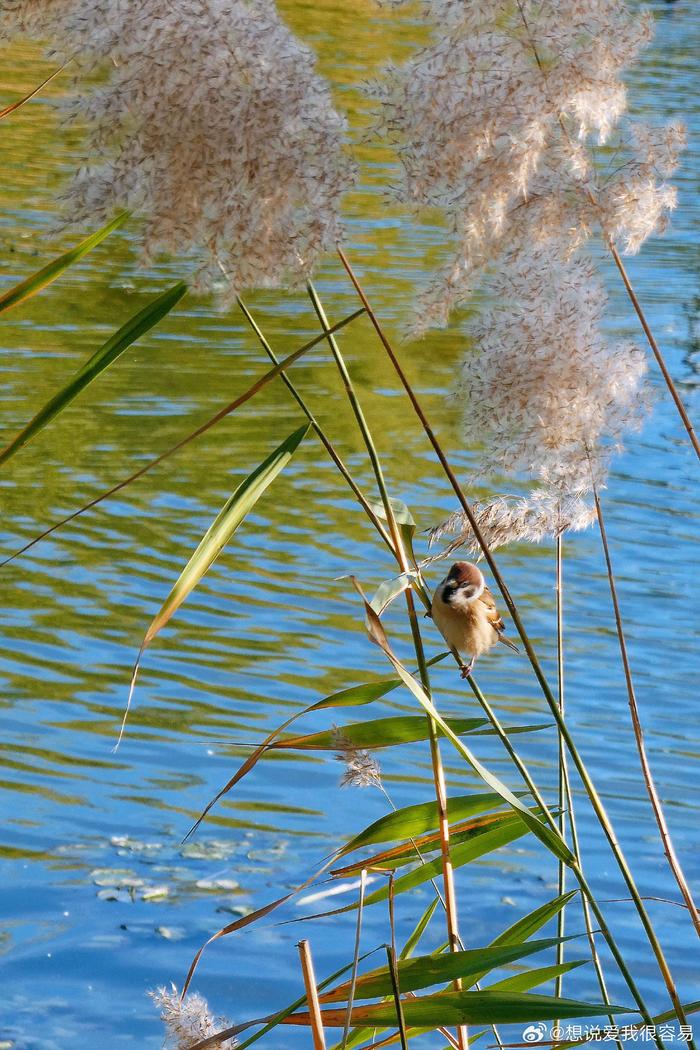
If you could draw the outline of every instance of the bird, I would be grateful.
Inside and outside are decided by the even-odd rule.
[[[500,641],[518,653],[517,647],[509,640],[504,637],[505,625],[497,609],[495,601],[478,566],[470,562],[458,561],[453,564],[447,575],[435,589],[430,614],[451,649],[471,657],[468,665],[461,663],[461,674],[466,680],[472,672],[476,658]]]

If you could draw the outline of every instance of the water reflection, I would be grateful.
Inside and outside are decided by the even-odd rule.
[[[180,842],[206,802],[265,733],[306,703],[388,670],[365,639],[356,602],[343,576],[352,571],[372,586],[396,571],[314,441],[304,446],[198,589],[146,654],[126,741],[112,754],[131,666],[144,630],[198,539],[238,480],[301,421],[282,385],[272,385],[245,409],[133,486],[7,566],[0,578],[4,624],[0,648],[4,718],[2,787],[7,812],[0,844],[4,866],[4,1025],[20,1047],[49,1049],[110,1032],[110,1046],[159,1045],[159,1030],[144,989],[182,974],[195,948],[230,917],[279,895],[312,869],[338,840],[386,811],[380,794],[339,792],[333,758],[283,753],[269,757],[220,804],[192,843]],[[268,366],[242,316],[190,296],[14,461],[2,477],[2,549],[6,552],[167,447],[250,384]],[[699,608],[692,572],[699,534],[694,469],[674,414],[661,391],[653,418],[618,463],[605,501],[637,682],[654,767],[686,873],[697,882],[698,739],[694,696],[699,666],[692,635]],[[448,448],[466,475],[472,453],[459,447],[458,406],[447,398],[463,346],[459,326],[412,345],[400,341],[408,304],[441,255],[445,235],[431,216],[416,223],[382,197],[396,158],[363,135],[371,115],[357,84],[420,42],[410,14],[364,4],[286,2],[281,5],[294,28],[312,42],[351,119],[362,162],[363,183],[347,202],[352,255]],[[647,894],[675,897],[639,782],[598,543],[592,532],[567,543],[568,704],[572,723]],[[114,235],[53,287],[2,319],[3,429],[10,435],[115,328],[181,275],[172,261],[139,272],[134,226]],[[698,292],[698,221],[692,206],[699,173],[696,52],[700,43],[699,11],[684,1],[657,5],[659,36],[630,87],[639,114],[664,118],[683,112],[692,136],[681,175],[681,204],[671,235],[649,246],[630,266],[694,414],[700,411],[688,327]],[[75,234],[47,237],[62,179],[80,153],[80,131],[60,128],[50,101],[70,90],[64,78],[4,124],[5,204],[0,221],[3,285],[27,275]],[[454,507],[368,323],[360,319],[341,338],[393,487],[425,529]],[[202,968],[201,988],[222,1011],[252,1016],[298,995],[294,945],[299,928],[269,925],[211,949]],[[518,915],[553,895],[554,872],[534,843],[524,839],[462,873],[462,909],[471,944],[485,943]],[[321,347],[294,368],[294,379],[369,494],[373,483],[338,380]],[[554,664],[552,550],[513,547],[501,559],[550,673]],[[523,660],[503,651],[484,665],[480,680],[507,722],[547,722]],[[317,332],[313,311],[303,295],[258,294],[249,303],[276,351],[283,355]],[[403,805],[428,798],[430,770],[424,747],[414,746],[408,766],[389,750],[380,754],[388,792]],[[685,999],[697,998],[690,934],[678,908],[652,904]],[[17,47],[3,53],[0,102],[34,86],[49,68],[32,48]],[[652,1004],[664,1009],[655,972],[627,904],[609,905]],[[324,921],[311,933],[319,972],[345,962],[352,940],[352,921]],[[623,897],[607,851],[580,804],[587,863],[602,896]],[[356,303],[337,263],[330,259],[317,282],[332,321],[354,309]],[[529,762],[554,799],[552,732],[520,738]],[[449,666],[435,668],[435,685],[446,714],[470,712],[470,701]],[[611,274],[611,329],[636,336],[633,320]],[[452,790],[479,790],[474,775],[445,753]],[[512,784],[511,772],[491,738],[482,737],[477,753]],[[411,708],[410,697],[395,693],[365,710],[374,717]],[[401,616],[390,613],[387,624],[400,653],[410,653]],[[367,916],[367,945],[386,938],[384,914]],[[593,994],[593,977],[583,967],[574,994]],[[331,725],[328,713],[299,723],[308,732]],[[400,933],[412,926],[412,913],[400,906]],[[431,653],[440,641],[427,625]],[[657,625],[649,630],[651,596]],[[292,1032],[284,1046],[303,1045]]]

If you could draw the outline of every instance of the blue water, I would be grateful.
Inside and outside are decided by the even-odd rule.
[[[344,687],[387,674],[388,667],[364,635],[358,604],[345,576],[352,571],[370,588],[395,572],[316,443],[308,441],[177,616],[146,654],[126,737],[117,754],[112,751],[138,644],[179,571],[233,486],[301,421],[284,388],[272,385],[243,411],[99,509],[77,520],[1,571],[3,630],[0,645],[3,773],[0,1047],[56,1050],[99,1039],[104,1047],[158,1047],[162,1030],[145,991],[182,978],[196,949],[218,928],[303,882],[335,845],[387,811],[379,791],[339,789],[340,766],[330,754],[269,757],[223,801],[189,843],[181,841],[198,813],[262,736],[299,708]],[[697,725],[697,465],[653,363],[649,375],[658,395],[652,417],[615,462],[604,504],[637,691],[653,769],[685,875],[700,893],[700,860],[697,849],[700,736]],[[190,297],[8,466],[3,475],[2,551],[8,551],[168,446],[241,391],[267,367],[242,318]],[[567,716],[645,895],[678,901],[640,778],[598,536],[594,529],[565,543]],[[691,414],[700,419],[700,264],[697,199],[700,158],[697,55],[700,51],[700,12],[690,0],[655,4],[659,33],[629,83],[634,110],[648,117],[685,119],[690,138],[679,178],[680,203],[669,234],[650,243],[628,267]],[[3,432],[10,436],[112,330],[180,274],[173,261],[142,273],[137,266],[137,230],[129,225],[49,289],[2,320]],[[399,341],[413,292],[436,259],[442,231],[385,206],[380,190],[394,163],[380,145],[364,144],[362,188],[348,200],[349,250],[453,461],[466,476],[471,455],[459,442],[459,406],[448,398],[464,342],[458,327],[414,344]],[[48,239],[55,194],[80,152],[80,132],[60,128],[52,101],[71,89],[62,82],[2,123],[5,195],[0,222],[3,286],[32,271],[75,235]],[[239,1022],[275,1010],[301,994],[296,941],[310,937],[318,975],[329,974],[352,956],[353,915],[305,925],[278,925],[276,915],[207,949],[195,983],[215,1011]],[[422,530],[454,510],[452,496],[365,320],[345,333],[341,342],[376,434],[393,494],[409,503]],[[319,49],[358,130],[366,116],[355,82],[410,46],[416,31],[404,14],[328,2],[284,5],[293,24]],[[521,915],[556,895],[556,868],[528,837],[457,873],[462,935],[470,946],[485,944]],[[553,549],[516,545],[499,559],[552,682],[555,678]],[[295,379],[369,493],[372,477],[332,368],[321,350],[295,368]],[[506,724],[551,723],[525,660],[504,651],[484,661],[478,679]],[[649,903],[684,1002],[700,998],[695,935],[681,907]],[[291,350],[317,331],[305,296],[267,294],[249,300],[277,351]],[[654,962],[629,902],[604,906],[653,1013],[669,1007]],[[379,753],[386,788],[397,806],[429,799],[432,788],[426,744]],[[626,897],[616,866],[578,787],[575,796],[585,867],[601,900]],[[38,82],[48,70],[38,51],[22,45],[2,53],[0,104]],[[556,738],[551,729],[517,740],[548,800],[556,800]],[[318,713],[299,723],[301,731],[414,708],[410,695],[397,692],[365,710]],[[444,714],[470,715],[474,700],[446,663],[434,669],[434,688]],[[328,260],[317,285],[333,320],[356,307],[338,264]],[[629,305],[610,269],[610,331],[642,341]],[[493,738],[473,738],[478,757],[515,789],[520,786]],[[427,890],[397,901],[397,935],[403,940],[430,898]],[[450,793],[480,790],[475,776],[444,746]],[[364,915],[364,950],[388,940],[387,914],[380,905]],[[594,975],[587,965],[565,980],[565,995],[597,998]],[[386,616],[397,651],[410,660],[406,627],[398,610]],[[353,897],[289,904],[278,915],[285,921]],[[305,1034],[293,1031],[267,1041],[279,1050],[310,1044]],[[625,1005],[630,995],[613,973],[610,997]],[[435,922],[425,946],[440,944],[443,929]],[[440,650],[434,628],[425,626],[430,653]],[[574,942],[570,957],[585,957],[584,942]],[[581,929],[577,909],[568,928]]]

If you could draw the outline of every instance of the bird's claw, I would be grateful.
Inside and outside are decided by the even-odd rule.
[[[463,665],[460,670],[461,678],[465,680],[469,678],[472,672],[473,668],[473,662],[468,665]]]

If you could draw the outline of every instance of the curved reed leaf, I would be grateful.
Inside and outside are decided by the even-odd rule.
[[[329,730],[301,736],[283,738],[270,745],[270,749],[319,750],[337,750],[341,743],[352,747],[376,749],[425,740],[429,735],[425,717],[420,716],[392,716],[385,718],[348,724]],[[484,718],[472,718],[470,719],[449,719],[449,725],[456,734],[464,734],[472,732],[488,724]]]
[[[362,868],[373,869],[392,869],[416,860],[416,846],[420,850],[421,854],[439,849],[441,844],[440,832],[436,831],[401,843],[370,857],[357,860],[341,868],[333,868],[332,875],[337,878],[344,877],[359,872]],[[474,819],[450,825],[450,842],[455,845],[467,841],[472,841],[478,837],[498,828],[510,827],[521,822],[521,816],[509,809],[503,812],[484,815]]]
[[[403,993],[419,990],[434,985],[461,979],[466,987],[474,983],[475,975],[493,970],[529,955],[555,947],[559,942],[559,937],[510,945],[492,946],[442,954],[422,956],[399,961],[397,965],[400,986]],[[358,976],[355,987],[355,998],[368,999],[383,997],[392,993],[391,979],[388,968],[379,968],[369,973]],[[346,982],[320,996],[321,1003],[345,1002],[350,988],[350,982]]]
[[[171,618],[218,557],[226,544],[247,515],[291,458],[310,430],[310,426],[306,425],[299,428],[275,449],[236,489],[221,510],[193,553],[145,634],[133,669],[128,699],[116,747],[121,742],[143,653],[152,640]]]
[[[360,848],[368,845],[419,836],[436,829],[438,825],[439,812],[436,801],[430,801],[401,808],[381,817],[351,839],[339,852],[339,856],[344,856]],[[503,804],[503,800],[497,793],[481,793],[449,797],[447,811],[449,821],[455,821],[486,812]]]
[[[432,1027],[477,1024],[512,1023],[603,1015],[613,1008],[618,1013],[633,1012],[630,1008],[525,993],[481,991],[442,992],[427,996],[406,999],[402,1002],[406,1023],[411,1027]],[[352,1024],[395,1025],[395,1011],[392,1003],[380,1003],[352,1008]],[[341,1027],[345,1020],[345,1010],[322,1010],[323,1027]],[[309,1026],[309,1014],[294,1014],[283,1020],[284,1024]]]
[[[54,281],[67,269],[99,244],[129,218],[129,212],[123,212],[73,248],[59,256],[51,262],[0,296],[0,313],[10,309],[36,294]]]
[[[219,792],[211,799],[185,837],[185,840],[193,834],[217,802],[225,795],[256,766],[261,757],[269,750],[274,740],[292,724],[304,715],[315,711],[334,707],[359,706],[367,704],[379,699],[400,685],[400,679],[390,679],[347,688],[329,696],[295,713],[270,733],[254,750]]]
[[[555,898],[534,910],[515,922],[493,940],[492,945],[515,943],[525,940],[544,926],[552,919],[578,894],[578,890],[572,890]]]
[[[458,843],[451,851],[452,867],[456,869],[497,849],[512,842],[526,834],[529,829],[521,820],[509,813],[509,821],[486,829],[480,833],[470,835],[466,842]],[[392,890],[388,884],[365,897],[365,907],[389,899],[391,893],[396,896],[440,875],[443,857],[439,856],[394,880]],[[327,912],[302,917],[299,921],[305,921],[321,917],[327,917],[354,911],[358,904],[354,902],[340,908]],[[391,867],[391,860],[385,866]]]
[[[430,922],[439,902],[436,896],[429,904],[411,933],[407,939],[405,944],[400,953],[399,958],[401,960],[410,958],[423,936]]]
[[[141,336],[153,327],[168,314],[188,290],[183,281],[177,284],[159,296],[122,326],[105,344],[88,359],[67,384],[45,404],[33,418],[0,453],[0,465],[30,441],[76,398],[92,381],[115,361]]]
[[[488,985],[487,990],[524,992],[555,979],[560,976],[583,965],[587,965],[589,961],[584,959],[534,969],[513,975]]]
[[[331,730],[301,736],[282,738],[267,746],[269,750],[281,749],[300,750],[335,750],[343,743],[359,748],[376,749],[428,739],[430,735],[425,718],[421,716],[392,716],[386,718],[340,726]],[[446,723],[455,735],[490,735],[494,733],[493,728],[487,728],[488,720],[479,718],[469,719],[446,719]],[[507,732],[511,734],[535,732],[552,726],[546,725],[510,726]]]

